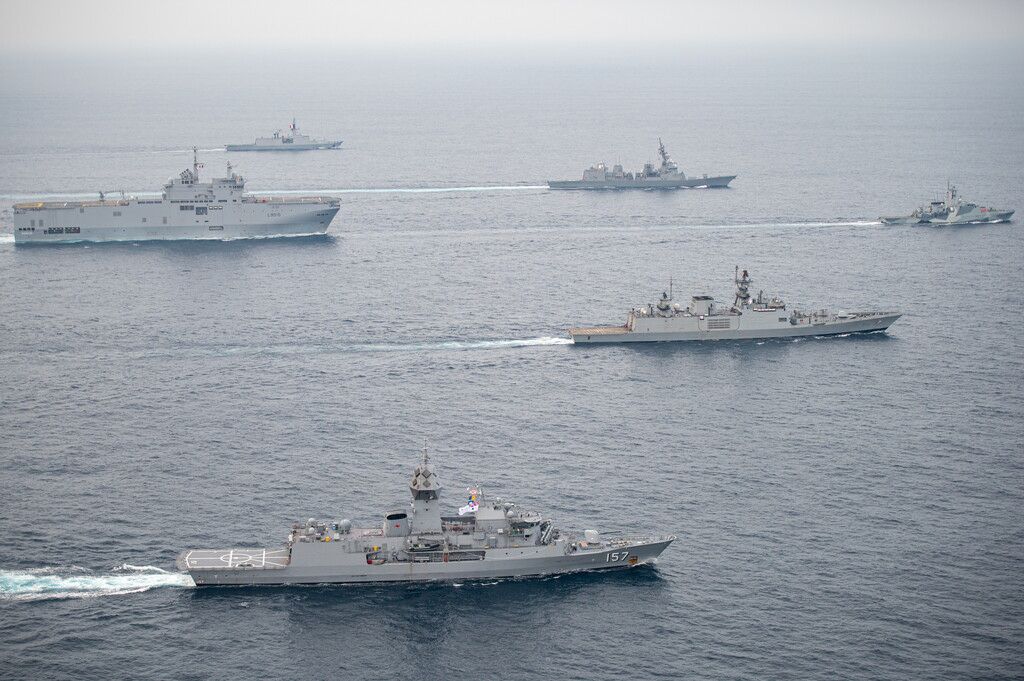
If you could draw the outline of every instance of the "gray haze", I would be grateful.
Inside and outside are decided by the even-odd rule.
[[[792,44],[908,44],[925,42],[986,43],[1019,39],[1024,31],[1024,3],[1009,1],[958,2],[947,0],[888,2],[877,0],[846,2],[732,0],[718,3],[594,1],[489,3],[475,0],[451,0],[444,2],[333,2],[329,0],[307,0],[300,2],[180,0],[174,3],[109,0],[75,3],[51,0],[6,0],[0,7],[0,50],[42,52],[73,50],[119,51],[195,47],[331,47],[399,51],[416,47],[543,46],[612,49],[648,45],[745,43]]]

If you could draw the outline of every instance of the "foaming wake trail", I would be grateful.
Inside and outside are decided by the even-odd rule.
[[[569,345],[573,344],[572,339],[559,337],[539,337],[523,339],[446,341],[412,343],[361,343],[332,345],[328,346],[309,345],[242,346],[226,349],[229,354],[314,354],[326,352],[331,353],[381,353],[404,352],[459,351],[507,349],[530,347]]]
[[[0,234],[0,243],[14,243],[15,239],[14,234]]]
[[[169,587],[190,588],[195,586],[190,576],[184,573],[171,572],[152,566],[136,566],[125,564],[108,574],[98,574],[81,567],[51,567],[22,570],[0,570],[0,600],[27,601],[86,598],[137,593],[157,588]]]
[[[466,186],[458,187],[386,188],[339,188],[317,189],[287,190],[267,190],[251,191],[255,195],[266,195],[347,194],[411,193],[475,192],[547,189],[547,185],[507,185],[503,186]]]
[[[383,350],[458,350],[495,349],[544,346],[568,345],[573,343],[572,339],[556,337],[540,337],[536,338],[482,341],[451,341],[432,343],[401,345],[380,345],[350,346],[356,349]]]

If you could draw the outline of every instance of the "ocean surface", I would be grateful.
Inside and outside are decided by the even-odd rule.
[[[831,679],[1020,678],[1024,675],[1024,277],[1021,222],[979,227],[885,227],[877,221],[943,195],[947,179],[980,204],[1024,210],[1024,56],[1021,50],[952,50],[766,54],[753,50],[614,55],[201,54],[0,58],[0,678]],[[471,483],[550,514],[563,528],[671,532],[680,536],[656,565],[629,571],[542,579],[398,586],[196,589],[173,561],[183,548],[281,544],[294,519],[347,517],[375,525],[381,511],[408,499],[406,482],[426,442],[454,508]],[[230,160],[255,191],[332,192],[343,201],[328,238],[14,247],[9,208],[26,197],[82,197],[98,190],[153,191],[190,164],[194,144],[209,176]],[[616,323],[672,285],[680,299],[699,292],[730,300],[736,265],[750,270],[756,285],[800,308],[897,309],[905,314],[887,334],[787,341],[574,348],[565,332],[572,324]],[[654,157],[659,136],[686,173],[737,173],[732,189],[661,192],[549,192],[545,180],[575,177],[596,160],[637,168]],[[223,146],[283,128],[294,115],[307,134],[344,138],[344,149],[291,155],[224,153]]]

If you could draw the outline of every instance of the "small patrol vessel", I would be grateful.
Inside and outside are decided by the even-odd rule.
[[[323,235],[340,209],[340,202],[334,198],[321,196],[303,197],[256,197],[244,192],[245,179],[233,172],[229,162],[225,177],[201,183],[199,175],[200,164],[194,148],[193,167],[168,180],[160,197],[138,197],[121,194],[121,198],[109,199],[100,191],[98,201],[18,203],[13,208],[15,243],[44,243],[94,241],[122,241],[243,238],[254,237]]]
[[[930,224],[955,225],[1008,222],[1015,211],[980,206],[972,202],[964,201],[958,194],[956,186],[948,185],[945,201],[933,201],[929,204],[918,208],[908,216],[880,217],[882,224],[892,225],[915,224]]]
[[[845,312],[831,313],[826,310],[807,312],[788,310],[784,301],[777,297],[766,298],[762,289],[756,298],[750,295],[751,278],[745,269],[740,276],[738,266],[735,274],[736,294],[732,305],[720,305],[709,295],[694,295],[689,306],[683,307],[673,301],[671,293],[663,293],[658,303],[631,310],[624,325],[614,326],[570,328],[569,333],[575,343],[607,343],[778,338],[806,336],[819,336],[884,331],[902,315],[896,312]]]
[[[560,181],[548,181],[549,188],[562,190],[575,189],[665,189],[688,188],[726,188],[736,175],[710,177],[706,174],[700,177],[687,177],[678,167],[668,154],[663,143],[659,137],[659,155],[661,159],[661,167],[655,168],[652,163],[646,163],[640,172],[624,172],[621,165],[616,165],[609,169],[605,163],[599,163],[584,171],[582,180]]]
[[[412,498],[408,507],[387,511],[376,526],[355,529],[350,521],[324,522],[313,519],[293,525],[284,548],[235,548],[186,550],[177,558],[178,567],[189,572],[197,586],[228,585],[274,585],[369,582],[404,582],[537,576],[582,571],[632,567],[654,561],[676,537],[672,535],[637,537],[601,534],[589,529],[581,536],[556,529],[551,519],[500,498],[488,499],[479,488],[468,488],[468,498],[456,515],[442,515],[440,503],[441,484],[425,452],[408,485]]]
[[[332,141],[315,139],[300,133],[294,117],[287,134],[283,134],[280,130],[275,131],[271,137],[256,138],[255,142],[251,144],[225,144],[226,151],[298,151],[324,149],[337,149],[342,145],[342,140]]]

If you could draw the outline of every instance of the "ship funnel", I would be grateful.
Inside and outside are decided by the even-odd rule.
[[[388,537],[396,537],[409,536],[410,532],[410,526],[407,512],[403,510],[394,510],[386,513],[384,517],[383,527],[384,535]]]

